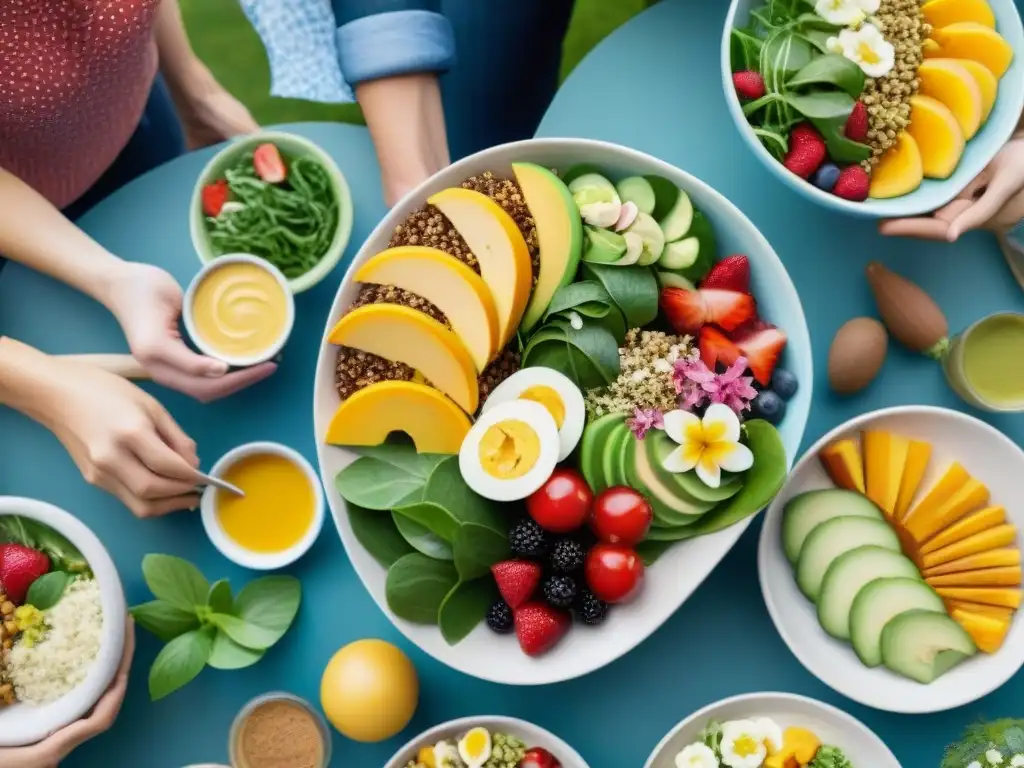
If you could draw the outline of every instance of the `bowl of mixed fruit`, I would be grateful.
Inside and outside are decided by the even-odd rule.
[[[642,153],[602,142],[554,139],[507,144],[467,158],[432,178],[388,215],[363,246],[345,277],[327,322],[315,383],[314,420],[322,476],[338,532],[365,586],[400,630],[430,655],[470,675],[510,684],[541,684],[583,675],[623,655],[659,627],[702,581],[781,486],[808,419],[812,371],[807,327],[794,286],[769,244],[734,206],[696,178]]]
[[[1012,0],[733,0],[726,22],[721,53],[727,104],[745,141],[771,171],[794,189],[820,204],[857,216],[890,217],[918,215],[937,209],[957,196],[985,167],[1016,130],[1024,102],[1024,66],[1017,55],[1024,45],[1020,16]]]

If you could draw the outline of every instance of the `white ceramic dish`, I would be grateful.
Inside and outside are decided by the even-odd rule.
[[[114,678],[121,661],[124,646],[127,609],[123,587],[112,559],[96,535],[79,520],[56,506],[34,499],[0,496],[0,516],[16,515],[35,520],[50,527],[68,539],[82,554],[87,561],[100,587],[103,619],[101,647],[83,682],[64,696],[46,705],[36,706],[20,703],[0,709],[0,748],[23,746],[33,744],[84,716],[107,690]]]
[[[766,514],[759,545],[758,562],[761,587],[770,614],[781,635],[800,662],[820,680],[851,699],[881,710],[906,713],[937,712],[968,704],[1000,687],[1024,665],[1024,621],[1015,620],[1002,649],[994,654],[977,654],[927,686],[880,668],[865,668],[849,645],[832,638],[819,626],[814,607],[798,588],[781,544],[782,510],[788,500],[806,490],[834,487],[818,461],[818,454],[827,444],[866,428],[883,429],[931,443],[934,451],[921,487],[929,487],[953,459],[990,489],[992,503],[1005,505],[1008,517],[1018,528],[1024,524],[1024,509],[1020,509],[1020,479],[1024,474],[1024,452],[1008,438],[980,420],[957,411],[927,406],[904,406],[875,411],[846,422],[822,437],[797,463],[787,483]]]
[[[405,636],[432,657],[468,675],[504,684],[539,685],[575,678],[601,668],[633,649],[663,624],[696,589],[741,536],[752,518],[712,535],[676,544],[649,571],[642,594],[628,605],[618,606],[598,632],[577,628],[547,654],[534,658],[521,654],[513,638],[497,636],[482,623],[458,645],[448,646],[436,626],[416,624],[398,618],[389,611],[385,595],[386,570],[360,545],[352,531],[344,502],[334,487],[334,476],[357,457],[356,452],[325,444],[326,431],[340,401],[334,384],[337,348],[326,341],[330,331],[360,290],[352,276],[366,260],[386,247],[396,225],[434,193],[485,171],[511,176],[511,163],[522,160],[561,170],[580,163],[596,164],[612,175],[660,174],[684,189],[715,227],[720,253],[746,253],[752,264],[752,288],[764,316],[785,330],[789,338],[784,365],[797,376],[801,388],[788,404],[788,413],[779,430],[791,463],[794,459],[806,425],[813,382],[810,339],[800,300],[783,264],[762,235],[734,205],[698,179],[647,154],[610,143],[578,139],[542,139],[514,143],[491,148],[453,164],[421,185],[398,203],[369,236],[350,266],[328,315],[314,382],[313,418],[321,476],[331,512],[351,563],[378,605]]]
[[[236,447],[223,456],[213,467],[210,474],[220,476],[237,461],[250,456],[260,454],[270,454],[283,457],[300,468],[313,489],[314,497],[314,517],[309,529],[303,538],[292,547],[281,552],[267,553],[253,552],[242,547],[227,535],[216,516],[216,500],[218,493],[226,493],[212,486],[205,487],[200,502],[201,516],[205,531],[212,542],[223,555],[238,565],[255,570],[271,570],[285,567],[295,562],[309,550],[321,532],[324,519],[324,495],[317,473],[303,456],[289,447],[274,442],[253,442]]]
[[[900,763],[880,738],[857,719],[828,704],[796,694],[766,692],[745,694],[721,700],[704,707],[682,721],[657,745],[643,768],[676,768],[675,757],[686,746],[698,740],[698,734],[710,720],[726,721],[759,717],[768,717],[784,728],[791,726],[806,726],[821,739],[822,743],[839,747],[849,759],[855,768],[901,768]]]
[[[294,295],[285,276],[275,267],[264,260],[249,254],[228,254],[207,262],[193,278],[186,291],[183,301],[183,321],[190,339],[203,354],[222,361],[233,367],[248,367],[270,360],[277,356],[287,341],[292,331],[295,317]],[[285,324],[279,339],[266,349],[256,355],[236,357],[224,354],[208,344],[201,334],[197,332],[193,311],[194,298],[199,285],[208,274],[217,269],[233,263],[242,263],[254,265],[269,273],[282,288],[286,299],[286,315]]]
[[[446,722],[420,734],[408,742],[385,764],[384,768],[404,768],[409,761],[415,757],[420,747],[435,744],[442,739],[458,737],[474,727],[481,726],[487,728],[491,733],[500,732],[515,736],[525,741],[528,747],[538,747],[546,749],[560,761],[562,768],[588,768],[587,764],[579,754],[563,740],[541,727],[517,718],[498,716],[482,716],[480,717],[467,717]]]

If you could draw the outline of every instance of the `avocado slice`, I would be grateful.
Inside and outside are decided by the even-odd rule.
[[[636,263],[640,266],[645,266],[655,263],[661,258],[665,245],[665,240],[662,230],[651,216],[643,213],[638,213],[635,220],[625,232],[639,235],[644,244],[644,249]]]
[[[655,209],[656,199],[655,190],[649,181],[641,176],[633,176],[622,180],[615,186],[622,202],[633,202],[640,212],[651,215]]]
[[[681,473],[668,472],[663,466],[663,461],[677,446],[668,435],[661,431],[649,433],[645,441],[649,460],[660,480],[668,487],[677,491],[681,496],[698,504],[707,504],[708,508],[735,495],[743,485],[742,474],[723,474],[719,488],[710,488],[692,471]]]
[[[624,421],[614,426],[605,443],[602,453],[602,464],[604,484],[606,488],[622,484],[622,453],[626,446],[628,440],[633,439],[632,433]]]
[[[581,439],[579,457],[579,468],[587,483],[595,494],[605,490],[603,463],[603,455],[608,438],[618,424],[624,426],[625,415],[616,413],[603,415],[587,425]]]
[[[663,484],[650,464],[645,446],[640,445],[643,441],[633,439],[629,444],[625,465],[627,484],[634,488],[645,492],[654,512],[655,522],[660,526],[668,528],[676,528],[696,522],[707,509],[703,506],[687,501]]]
[[[541,320],[556,291],[574,280],[583,249],[583,230],[578,211],[567,186],[550,170],[532,163],[513,163],[512,169],[536,225],[540,266],[531,297],[520,323],[520,330],[527,333]]]
[[[620,260],[625,254],[627,250],[627,243],[624,235],[616,233],[610,230],[584,226],[587,242],[583,257],[586,262],[611,264]]]
[[[711,269],[717,259],[717,245],[713,229],[710,222],[702,212],[695,209],[687,238],[696,238],[699,244],[696,258],[689,266],[678,269],[680,275],[695,283],[703,279]]]

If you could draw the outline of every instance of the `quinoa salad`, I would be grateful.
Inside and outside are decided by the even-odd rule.
[[[103,627],[103,619],[100,587],[80,552],[62,536],[48,527],[28,518],[0,516],[0,708],[15,704],[44,705],[63,697],[84,681],[99,652]]]

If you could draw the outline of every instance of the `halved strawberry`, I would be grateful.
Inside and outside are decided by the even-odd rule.
[[[539,655],[551,649],[568,631],[571,625],[571,615],[566,611],[559,610],[540,602],[532,602],[524,605],[515,612],[514,621],[516,634],[523,652],[531,656]]]
[[[223,208],[224,204],[228,201],[230,194],[230,190],[227,181],[222,178],[202,187],[201,198],[203,211],[207,216],[214,217],[218,216]]]
[[[711,371],[715,371],[717,363],[721,362],[726,367],[731,366],[742,354],[733,342],[720,331],[711,326],[704,326],[699,332],[698,346],[702,360]]]
[[[707,310],[703,298],[698,291],[672,287],[667,287],[662,289],[660,296],[660,302],[661,308],[668,321],[679,334],[696,334],[705,323]]]
[[[744,323],[756,317],[756,305],[753,298],[747,294],[734,291],[715,289],[704,289],[699,291],[704,301],[706,308],[705,322],[716,324],[726,331],[734,330]]]
[[[512,609],[518,608],[530,599],[536,590],[542,575],[542,568],[538,563],[522,560],[508,560],[491,565],[491,571],[501,596]]]
[[[721,289],[749,293],[750,277],[750,267],[748,258],[743,255],[731,255],[715,264],[701,283],[699,287],[703,289]]]
[[[0,546],[0,585],[10,601],[20,606],[24,601],[29,589],[33,582],[50,571],[51,564],[48,556],[42,552],[19,544],[10,543]]]
[[[769,386],[774,369],[787,341],[785,333],[777,328],[770,326],[760,330],[749,330],[733,335],[733,340],[740,352],[747,358],[749,367],[756,381],[764,386]]]
[[[253,163],[257,176],[268,183],[279,183],[285,180],[287,173],[285,164],[278,148],[273,143],[264,143],[256,148],[253,155]]]

